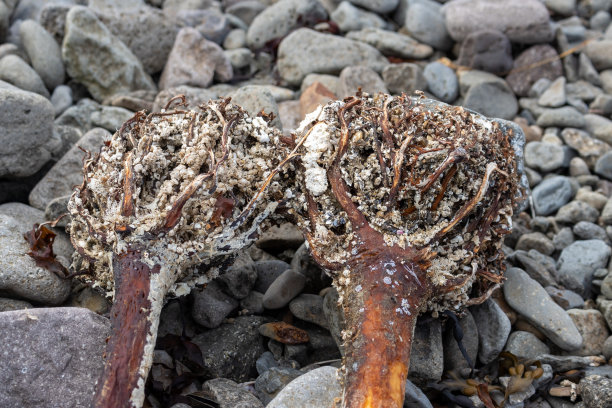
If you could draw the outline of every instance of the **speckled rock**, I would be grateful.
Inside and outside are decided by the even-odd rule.
[[[231,380],[223,378],[217,378],[206,381],[202,386],[202,391],[212,394],[219,405],[219,408],[263,408],[264,406],[255,396],[246,389],[235,382]]]
[[[232,311],[238,307],[239,303],[237,300],[222,292],[220,285],[215,281],[211,281],[203,290],[192,291],[193,299],[192,316],[194,320],[201,325],[208,328],[215,328],[221,325],[223,321]]]
[[[29,247],[27,243],[23,238],[23,226],[14,218],[0,213],[0,291],[6,294],[33,302],[45,305],[59,305],[70,295],[70,282],[60,278],[52,272],[42,267],[37,266],[34,260],[27,254]],[[59,259],[67,267],[69,262],[65,259]]]
[[[7,298],[0,298],[0,312],[13,311],[17,310],[30,309],[34,306],[28,302],[20,300],[13,299]]]
[[[486,29],[472,32],[462,41],[457,64],[469,67],[476,70],[480,70],[500,74],[509,71],[512,67],[513,63],[511,43],[507,36],[495,29]]]
[[[519,239],[515,248],[515,249],[520,250],[527,250],[534,249],[541,253],[545,255],[551,255],[555,250],[553,242],[544,234],[540,232],[534,232],[532,233],[522,234]]]
[[[300,407],[325,407],[334,405],[334,400],[341,395],[341,388],[336,368],[328,366],[324,366],[313,370],[295,379],[284,388],[278,394],[266,407],[271,408]]]
[[[609,333],[605,320],[601,312],[595,309],[570,309],[567,312],[581,334],[584,340],[581,348],[572,352],[573,355],[585,356],[602,354],[603,344],[608,337]]]
[[[470,310],[476,324],[478,330],[479,346],[478,357],[481,363],[487,364],[495,360],[503,349],[511,330],[511,324],[509,319],[497,303],[491,299],[489,299],[480,305],[472,306]]]
[[[520,358],[530,359],[534,359],[543,354],[548,354],[550,351],[549,347],[541,341],[532,333],[524,331],[513,331],[510,335],[504,348],[504,350],[513,354]]]
[[[504,296],[509,305],[545,334],[552,341],[563,350],[573,350],[581,347],[583,339],[572,321],[564,310],[553,301],[548,294],[536,281],[532,279],[522,270],[518,268],[509,268],[506,273],[507,280],[503,286]]]
[[[314,323],[324,328],[329,329],[329,325],[327,320],[323,311],[323,297],[317,295],[304,293],[293,299],[289,304],[289,308],[296,317],[302,320]]]
[[[599,215],[599,211],[583,201],[579,201],[575,200],[570,202],[559,209],[555,218],[556,221],[560,223],[573,224],[583,221],[592,222],[596,221]]]
[[[389,93],[382,79],[375,71],[370,68],[362,66],[351,66],[343,69],[341,72],[339,77],[340,81],[339,97],[342,99],[355,94],[360,87],[362,91],[372,94],[375,94],[380,92]]]
[[[221,286],[223,290],[234,298],[239,300],[244,298],[249,294],[257,279],[257,271],[254,262],[248,253],[244,252],[237,257],[233,262],[231,266],[216,279]]]
[[[342,1],[330,15],[330,19],[335,23],[342,32],[357,31],[367,27],[380,28],[385,28],[387,24],[384,19],[377,14],[364,10],[353,5],[348,1]]]
[[[62,58],[68,74],[77,81],[85,85],[94,98],[99,101],[116,94],[140,89],[155,90],[156,86],[144,69],[141,63],[124,43],[114,36],[109,30],[87,7],[76,6],[71,8],[66,17],[65,35],[62,47]]]
[[[0,367],[0,406],[8,408],[41,406],[50,407],[81,407],[90,406],[93,398],[95,384],[103,369],[103,354],[106,338],[110,331],[110,324],[108,319],[82,308],[41,308],[6,312],[0,313],[0,329],[3,352],[10,356],[10,364],[7,359]]]
[[[400,94],[404,92],[408,94],[412,93],[417,90],[425,90],[427,87],[427,83],[422,70],[417,64],[409,63],[400,63],[387,66],[382,72],[382,77],[389,91],[394,94]]]
[[[612,404],[612,379],[606,377],[595,375],[585,377],[581,380],[578,387],[581,393],[582,398],[585,404],[589,408],[609,408]]]
[[[564,249],[559,257],[557,267],[559,280],[565,287],[574,291],[586,298],[590,296],[592,275],[596,269],[605,267],[609,258],[611,253],[611,249],[605,242],[598,240],[588,240],[584,241],[576,241]]]
[[[594,165],[596,160],[602,155],[611,150],[611,147],[606,143],[593,137],[583,130],[571,128],[566,128],[561,133],[561,137],[567,145],[576,150],[583,159],[588,163]]]
[[[254,385],[255,391],[259,399],[267,406],[281,391],[285,387],[292,381],[303,374],[301,371],[291,367],[270,367],[257,378]]]
[[[441,379],[444,367],[444,357],[442,331],[441,321],[436,319],[432,321],[417,323],[412,340],[412,347],[409,372],[407,377],[418,383],[432,381],[438,381]]]
[[[421,59],[429,57],[433,52],[433,48],[428,45],[420,43],[409,36],[396,32],[372,27],[368,27],[358,31],[351,31],[346,34],[346,38],[352,39],[366,43],[378,49],[383,55],[390,56],[394,56],[407,59]]]
[[[534,83],[541,78],[545,78],[553,80],[563,75],[562,63],[557,59],[558,55],[555,49],[549,45],[545,44],[531,47],[521,53],[516,59],[513,67],[516,71],[508,75],[506,79],[515,93],[520,96],[526,96]],[[552,62],[548,62],[532,69],[526,70],[521,70],[520,68],[530,66],[552,58]],[[545,24],[548,26],[548,17]],[[503,1],[496,1],[501,4]]]

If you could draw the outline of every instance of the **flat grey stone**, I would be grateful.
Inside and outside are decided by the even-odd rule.
[[[9,83],[25,91],[33,92],[48,98],[50,95],[43,81],[35,70],[22,59],[16,55],[9,54],[0,59],[0,79]]]
[[[207,328],[215,328],[219,326],[230,313],[238,307],[239,302],[230,296],[222,292],[220,285],[215,281],[211,281],[202,291],[193,291],[193,297],[192,316],[195,322]]]
[[[341,387],[336,368],[329,366],[325,366],[310,371],[294,380],[281,390],[277,395],[265,408],[305,407],[324,407],[333,406],[335,399],[341,396]]]
[[[601,115],[592,113],[588,113],[584,115],[585,126],[585,130],[594,137],[607,143],[612,145],[612,121]]]
[[[525,164],[534,169],[545,172],[551,172],[561,168],[568,162],[566,150],[561,146],[555,144],[533,141],[528,143],[525,148]]]
[[[403,92],[410,94],[417,90],[425,90],[427,87],[427,83],[422,70],[417,64],[411,63],[400,63],[387,66],[382,72],[382,77],[385,84],[391,93],[396,94],[400,94]]]
[[[444,365],[446,370],[458,370],[470,367],[467,361],[461,352],[453,335],[453,324],[451,320],[447,320],[443,339],[444,349]],[[476,364],[476,359],[478,354],[479,344],[479,336],[478,331],[474,317],[469,312],[465,314],[466,315],[458,320],[464,335],[462,341],[463,345],[472,364]]]
[[[540,79],[545,78],[551,81],[563,75],[563,65],[559,60],[557,50],[548,44],[538,44],[527,49],[517,56],[514,61],[513,71],[505,79],[517,96],[527,96],[531,88]],[[500,4],[504,1],[496,0],[496,3]],[[529,0],[533,3],[537,3],[537,0]],[[569,93],[567,87],[565,91]],[[518,2],[512,4],[519,4]],[[547,26],[549,25],[547,20]]]
[[[50,33],[45,30],[40,24],[32,20],[25,20],[19,27],[21,40],[27,54],[33,67],[45,84],[48,89],[53,89],[64,82],[65,72],[63,63],[61,57],[61,50],[59,45],[55,40]]]
[[[566,78],[564,77],[559,77],[551,83],[551,84],[541,96],[539,97],[538,102],[541,106],[550,107],[558,107],[563,106],[566,102],[566,94],[565,90]]]
[[[33,258],[28,255],[29,246],[23,237],[24,226],[16,219],[8,215],[0,214],[0,292],[8,295],[44,305],[58,305],[65,301],[70,293],[70,281],[62,279],[52,272],[42,267],[37,266]],[[68,264],[67,259],[58,259],[66,268]]]
[[[0,313],[0,336],[3,352],[3,362],[0,366],[0,406],[7,408],[36,407],[88,407],[92,402],[96,383],[103,370],[103,353],[106,339],[110,331],[110,321],[84,308],[38,308]]]
[[[324,328],[329,329],[329,325],[323,310],[323,297],[313,294],[307,294],[303,293],[294,299],[289,303],[289,308],[296,318],[316,324]]]
[[[423,74],[427,82],[428,88],[430,92],[442,101],[448,103],[452,103],[457,97],[459,93],[459,87],[457,77],[454,71],[447,66],[439,62],[431,62],[425,67]]]
[[[597,161],[595,165],[595,173],[596,173],[609,180],[612,180],[612,152],[607,152],[600,157]]]
[[[540,355],[549,353],[550,351],[549,347],[537,338],[536,336],[529,332],[523,331],[513,331],[510,335],[504,348],[504,350],[513,354],[520,358],[529,359],[536,359]]]
[[[233,261],[232,265],[215,280],[221,285],[223,290],[234,298],[240,300],[248,296],[257,279],[257,272],[253,261],[248,252],[243,252]]]
[[[507,36],[495,29],[485,29],[472,32],[462,41],[457,63],[462,66],[466,66],[476,70],[480,70],[499,74],[507,72],[512,68],[513,63],[511,43]]]
[[[280,260],[262,260],[255,262],[255,268],[258,276],[253,289],[264,294],[270,286],[283,272],[291,267],[288,263]]]
[[[259,399],[267,406],[279,393],[283,388],[287,386],[290,382],[304,374],[300,371],[291,367],[278,367],[271,367],[259,376],[256,380],[254,385],[255,391]]]
[[[264,294],[263,303],[264,307],[268,309],[279,309],[285,306],[295,297],[301,292],[304,287],[306,279],[303,275],[290,269],[287,269],[271,284]]]
[[[368,44],[376,48],[385,56],[394,56],[407,59],[421,59],[429,57],[433,52],[433,48],[426,44],[421,43],[409,36],[396,32],[373,27],[369,27],[361,30],[348,32],[345,37],[354,40],[360,41]]]
[[[35,93],[12,89],[0,88],[0,99],[2,103],[2,109],[0,109],[0,177],[10,176],[17,177],[25,177],[35,174],[47,161],[50,157],[50,152],[45,149],[44,145],[52,138],[54,110],[50,102],[45,98]]]
[[[559,257],[557,266],[559,281],[567,288],[574,291],[584,297],[589,297],[591,290],[591,284],[592,276],[595,270],[606,266],[611,253],[611,249],[605,242],[598,240],[586,240],[584,241],[576,241],[564,249]]]
[[[593,137],[587,132],[581,129],[567,128],[561,132],[561,137],[568,146],[576,150],[579,154],[587,163],[592,165],[595,164],[596,160],[612,148],[606,143]]]
[[[330,15],[331,20],[336,23],[342,32],[357,31],[366,28],[385,28],[387,25],[383,18],[376,14],[359,8],[354,6],[348,1],[342,1],[339,5]]]
[[[17,310],[30,309],[34,306],[28,302],[20,300],[13,299],[7,298],[0,298],[0,312],[13,311]]]
[[[573,191],[569,179],[563,176],[554,176],[544,180],[533,189],[532,194],[535,210],[538,215],[549,215],[553,213],[568,202],[573,197]]]
[[[110,140],[111,134],[107,131],[100,128],[95,128],[87,133],[57,162],[34,188],[30,194],[29,199],[30,205],[39,209],[44,210],[48,202],[55,198],[65,196],[71,194],[74,186],[80,185],[82,181],[82,158],[85,154],[78,146],[93,152],[97,152],[102,144],[104,140]]]
[[[510,321],[504,312],[493,299],[488,299],[480,305],[470,307],[470,311],[478,328],[479,347],[478,356],[481,363],[487,364],[495,360],[499,355],[505,345],[511,330],[511,325]]]
[[[600,71],[612,68],[612,39],[605,39],[597,41],[592,41],[587,44],[584,51],[587,56],[589,57],[596,69]]]
[[[555,218],[556,221],[560,223],[571,224],[575,224],[582,221],[595,222],[599,215],[599,211],[585,202],[576,200],[570,202],[559,209]]]
[[[545,289],[552,299],[564,309],[566,310],[576,308],[581,308],[584,304],[584,299],[580,295],[575,292],[566,289],[562,289],[556,288],[552,286],[546,286]]]
[[[301,28],[288,35],[279,45],[277,65],[281,78],[293,85],[299,85],[305,76],[311,73],[330,74],[338,74],[345,66],[360,65],[365,65],[379,72],[389,63],[377,49],[364,43],[328,34],[323,34],[307,28]]]
[[[101,101],[113,95],[141,89],[150,90],[155,90],[156,86],[144,69],[141,63],[125,44],[111,33],[109,29],[88,8],[81,6],[76,6],[71,8],[66,17],[65,35],[62,46],[62,57],[67,72],[72,78],[86,86],[88,90],[96,100]]]
[[[361,90],[370,94],[375,94],[380,92],[384,93],[388,93],[388,91],[385,84],[379,75],[371,69],[363,66],[351,66],[343,69],[339,76],[340,82],[340,92],[339,97],[343,98],[354,95],[360,87]]]
[[[438,381],[441,379],[444,367],[444,357],[442,333],[442,324],[438,319],[421,324],[417,323],[413,336],[410,364],[408,378],[418,383],[432,381]]]
[[[477,112],[489,117],[493,117],[505,119],[512,119],[518,111],[518,103],[510,87],[504,82],[499,82],[481,82],[470,87],[463,101],[462,105]]]
[[[564,350],[573,350],[581,347],[583,339],[572,321],[564,310],[552,300],[546,291],[536,281],[532,279],[522,270],[518,268],[509,268],[505,275],[507,279],[503,287],[505,299],[510,306],[546,335],[551,341]]]
[[[217,378],[206,381],[202,386],[203,391],[212,394],[219,405],[219,408],[264,408],[264,405],[251,393],[232,380],[221,378]]]
[[[393,11],[399,6],[400,0],[349,0],[351,3],[363,8],[367,9],[379,14],[386,14]]]
[[[71,88],[66,85],[58,85],[54,90],[51,96],[50,100],[54,108],[55,116],[58,116],[62,113],[69,107],[72,105],[73,101]]]
[[[585,120],[583,116],[576,108],[567,106],[562,108],[547,109],[537,118],[537,125],[541,127],[558,127],[563,128],[568,127],[577,128],[581,128],[585,126]]]

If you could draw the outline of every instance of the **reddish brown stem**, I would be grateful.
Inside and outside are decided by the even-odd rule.
[[[149,297],[150,279],[152,274],[158,273],[160,268],[158,265],[152,268],[142,262],[140,252],[135,250],[129,250],[125,253],[113,257],[113,268],[115,279],[115,300],[111,310],[111,335],[108,341],[105,354],[106,360],[103,374],[97,388],[92,407],[97,408],[127,408],[136,406],[140,407],[142,403],[132,401],[133,390],[140,386],[144,387],[144,381],[141,385],[137,384],[142,376],[140,371],[145,354],[145,347],[151,326],[149,315],[152,306]]]

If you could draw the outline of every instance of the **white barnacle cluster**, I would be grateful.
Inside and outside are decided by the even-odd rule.
[[[515,177],[517,165],[509,140],[496,123],[460,108],[413,98],[361,94],[358,102],[345,109],[350,100],[329,103],[310,114],[297,131],[295,140],[302,143],[299,150],[302,169],[294,174],[298,182],[294,188],[293,210],[302,228],[309,233],[319,252],[330,262],[348,262],[354,255],[349,252],[355,229],[328,181],[330,172],[337,155],[344,125],[348,132],[347,145],[339,164],[341,177],[348,190],[347,195],[367,221],[368,225],[382,235],[385,245],[405,248],[426,249],[435,254],[426,273],[435,290],[429,308],[454,308],[490,285],[502,271],[502,256],[497,257],[494,263],[487,261],[500,251],[501,237],[512,227],[509,223],[517,187]],[[351,278],[336,272],[335,281],[339,287],[346,287]],[[476,285],[485,269],[489,281]]]
[[[277,201],[285,195],[274,172],[281,158],[279,150],[275,148],[281,134],[260,118],[252,118],[242,109],[225,99],[204,104],[196,110],[187,110],[180,106],[163,112],[146,115],[139,113],[124,125],[100,151],[85,161],[83,184],[74,191],[68,206],[72,219],[71,238],[78,252],[75,269],[91,271],[83,278],[111,294],[114,288],[111,257],[131,249],[141,250],[142,263],[165,265],[173,270],[166,279],[173,282],[170,289],[184,294],[196,283],[204,283],[210,277],[200,275],[193,266],[231,255],[254,240],[259,226],[274,211]]]

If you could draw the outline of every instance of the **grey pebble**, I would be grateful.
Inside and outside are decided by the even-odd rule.
[[[280,367],[271,367],[260,375],[257,378],[254,384],[255,391],[259,399],[268,407],[270,403],[289,383],[303,374],[302,372],[294,368],[288,367]]]
[[[583,128],[586,123],[582,114],[573,107],[565,106],[565,107],[550,109],[545,109],[541,115],[537,118],[537,125],[544,128],[547,127],[562,127]]]
[[[52,94],[50,100],[54,108],[55,116],[58,116],[62,113],[69,107],[72,105],[73,101],[71,88],[66,85],[59,85],[54,89]]]
[[[253,290],[263,293],[265,293],[270,286],[285,270],[290,269],[290,265],[286,262],[279,260],[263,260],[261,261],[256,261],[254,265],[258,276]]]
[[[609,180],[612,180],[612,152],[607,152],[600,157],[597,161],[595,165],[595,173],[599,174],[600,176],[604,177]]]
[[[439,62],[431,62],[425,67],[423,74],[426,80],[429,91],[443,102],[450,103],[456,99],[459,93],[459,88],[457,76],[453,70],[447,66]]]
[[[505,298],[509,305],[545,334],[549,339],[564,350],[573,350],[579,348],[582,343],[582,337],[565,311],[553,301],[541,285],[531,278],[522,270],[518,268],[509,268],[505,275],[507,279],[503,288]]]
[[[568,371],[574,369],[583,369],[587,367],[592,366],[594,362],[594,358],[591,356],[588,357],[571,355],[563,355],[541,354],[538,358],[542,364],[547,364],[551,366],[554,372],[563,372]]]
[[[540,259],[530,256],[530,254],[520,250],[515,251],[515,259],[521,267],[522,266],[529,276],[543,286],[552,285],[556,284],[555,276],[554,259],[553,262],[553,266],[552,270]]]
[[[248,252],[244,251],[238,256],[227,269],[227,270],[216,279],[224,291],[235,299],[243,299],[249,295],[258,277],[254,262]]]
[[[341,332],[346,329],[346,325],[343,311],[338,303],[339,297],[337,290],[334,288],[330,288],[324,296],[323,312],[327,321],[330,332],[339,349],[343,354],[344,350],[344,342],[342,338]]]
[[[257,359],[256,364],[256,368],[259,375],[261,375],[273,367],[277,367],[278,364],[272,352],[266,351]]]
[[[480,82],[470,87],[466,95],[462,105],[477,112],[489,117],[496,117],[504,119],[511,119],[518,113],[518,104],[513,92],[505,82],[497,82]]]
[[[525,149],[525,164],[528,166],[540,171],[547,172],[551,172],[561,168],[568,164],[568,153],[564,147],[555,144],[533,141],[526,144]]]
[[[107,106],[102,105],[100,109],[92,113],[90,118],[92,126],[99,127],[107,130],[112,133],[117,132],[126,121],[134,116],[134,112],[121,107]]]
[[[537,102],[542,106],[547,107],[559,107],[563,106],[566,102],[566,96],[565,87],[566,81],[565,77],[559,77],[552,82],[545,92],[542,93]]]
[[[247,314],[254,314],[258,315],[264,313],[263,300],[263,294],[259,292],[255,291],[251,291],[246,297],[240,300],[240,306],[243,311]]]
[[[49,99],[50,95],[44,83],[37,72],[18,56],[9,54],[0,59],[0,79],[9,83],[25,91],[34,92]]]
[[[518,241],[515,250],[527,250],[534,249],[541,253],[545,255],[550,255],[555,251],[554,245],[550,239],[544,234],[540,232],[534,232],[521,235]]]
[[[579,201],[575,200],[568,203],[560,208],[555,216],[555,220],[560,223],[569,224],[574,224],[583,221],[593,222],[596,221],[599,215],[599,211],[583,201]]]
[[[409,63],[391,64],[382,71],[382,77],[385,84],[392,94],[411,93],[417,90],[425,90],[427,86],[427,83],[422,70],[417,64]]]
[[[497,303],[491,299],[488,299],[480,305],[472,306],[470,309],[478,330],[479,346],[478,357],[480,362],[484,364],[488,364],[496,359],[506,343],[511,330],[511,324],[509,319]]]
[[[0,312],[13,311],[17,310],[30,309],[34,306],[30,303],[25,301],[7,298],[0,298]]]
[[[507,36],[495,29],[485,29],[472,32],[462,41],[457,63],[463,66],[467,66],[473,69],[485,71],[493,73],[501,73],[509,71],[512,67],[513,63],[511,43]]]
[[[306,279],[303,275],[290,269],[287,269],[271,284],[264,294],[263,303],[264,307],[268,309],[278,309],[285,306],[295,297],[301,292],[304,287]]]
[[[540,355],[549,353],[550,351],[549,347],[541,341],[532,333],[524,331],[513,331],[510,335],[504,349],[520,358],[529,359],[536,359]]]
[[[278,106],[272,93],[266,87],[258,85],[248,85],[243,87],[242,87],[230,94],[233,102],[241,106],[252,115],[256,115],[263,110],[265,112],[269,114],[273,114],[274,118],[271,123],[273,125],[282,130],[282,125],[278,113]]]
[[[216,378],[204,382],[202,386],[202,391],[208,393],[214,397],[220,408],[264,408],[264,405],[251,393],[245,388],[233,381],[225,378]]]
[[[607,241],[608,239],[606,232],[603,228],[592,222],[584,221],[580,221],[574,225],[572,229],[574,234],[580,239],[583,240],[597,239],[598,240]]]
[[[352,39],[366,43],[378,49],[383,55],[390,56],[395,56],[407,59],[421,59],[429,57],[433,52],[433,48],[426,44],[421,43],[409,36],[401,33],[372,27],[368,27],[358,31],[351,31],[346,34],[346,38]]]
[[[414,384],[409,380],[407,380],[405,386],[405,393],[404,406],[407,406],[411,408],[433,408],[432,404],[422,390]]]
[[[609,408],[612,404],[612,379],[602,376],[594,375],[590,375],[581,380],[578,387],[581,393],[582,398],[587,407],[592,408]]]
[[[436,319],[435,320],[419,324],[418,321],[413,335],[410,365],[408,377],[416,382],[438,381],[441,379],[444,367],[444,353],[442,333],[442,325],[440,320]]]
[[[578,294],[570,290],[565,289],[561,289],[551,286],[546,286],[545,289],[552,299],[565,310],[582,307],[584,304],[584,299]]]
[[[310,371],[298,377],[281,390],[271,402],[265,408],[303,407],[323,407],[332,406],[336,398],[341,397],[341,387],[336,368],[329,366],[325,366]]]
[[[32,20],[26,20],[20,24],[20,36],[22,43],[34,69],[39,75],[48,89],[53,89],[60,85],[64,82],[65,72],[61,56],[61,51],[60,47],[53,37],[38,23]]]
[[[538,215],[549,215],[553,213],[568,202],[573,197],[573,191],[569,178],[562,176],[555,176],[544,180],[532,190],[532,194],[535,210]]]
[[[342,70],[339,77],[340,82],[339,87],[339,97],[344,98],[355,94],[359,88],[370,94],[375,94],[380,92],[384,93],[388,93],[387,87],[380,76],[375,71],[370,68],[362,66],[349,66]]]
[[[219,327],[225,318],[234,310],[238,307],[239,302],[222,291],[220,286],[216,281],[212,281],[202,290],[192,292],[193,297],[192,316],[195,322],[207,328],[214,328]]]
[[[330,15],[331,20],[334,21],[342,32],[357,31],[366,28],[385,28],[387,25],[384,19],[375,13],[370,12],[359,8],[353,5],[348,1],[342,1],[334,11]]]
[[[417,1],[409,2],[407,8],[404,19],[400,22],[404,27],[409,35],[422,43],[427,44],[438,50],[449,50],[452,46],[452,40],[448,33],[442,8],[440,4],[432,0],[419,0]]]
[[[612,143],[612,121],[600,115],[591,113],[584,114],[585,127],[588,132],[594,137],[607,143],[610,144]]]
[[[302,293],[297,297],[292,300],[289,304],[289,308],[294,315],[299,319],[313,323],[324,328],[329,329],[329,325],[323,311],[323,297],[318,295]]]
[[[565,287],[576,292],[582,296],[589,297],[590,293],[590,283],[595,270],[606,266],[611,253],[611,249],[605,242],[598,240],[586,240],[582,241],[576,241],[564,249],[559,257],[557,267],[559,280]]]

